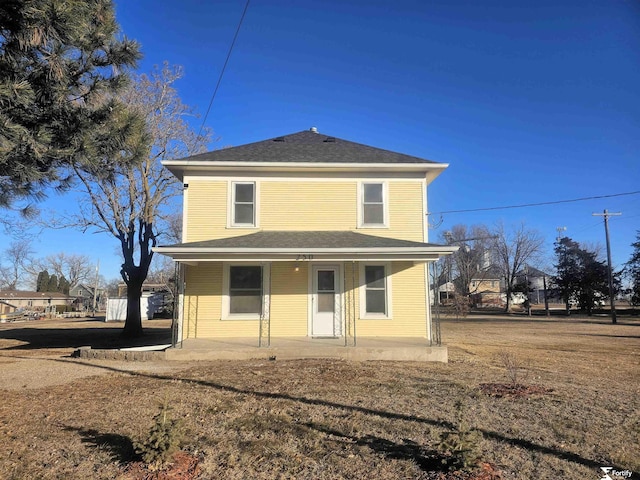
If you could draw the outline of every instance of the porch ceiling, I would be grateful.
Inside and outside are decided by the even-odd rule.
[[[347,231],[261,231],[252,234],[220,239],[163,246],[153,248],[158,253],[167,255],[178,261],[188,262],[209,261],[347,261],[404,261],[425,262],[437,260],[441,256],[448,255],[456,251],[459,247],[417,242],[392,238],[387,238]]]

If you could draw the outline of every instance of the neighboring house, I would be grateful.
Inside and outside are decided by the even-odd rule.
[[[321,338],[343,338],[345,345],[355,345],[355,338],[391,337],[432,338],[427,264],[455,251],[457,247],[427,243],[427,187],[448,165],[327,136],[313,129],[237,147],[227,148],[163,163],[184,184],[183,243],[153,249],[180,263],[183,286],[178,322],[178,340],[248,337],[259,338],[258,345],[268,345],[272,337],[305,337],[312,343]]]
[[[0,300],[0,315],[5,314],[14,313],[17,309],[16,305],[11,304],[4,300]]]
[[[40,292],[11,290],[0,291],[0,301],[7,303],[19,309],[45,311],[52,310],[58,305],[70,305],[72,299],[68,295],[57,292]]]
[[[503,291],[501,277],[499,269],[493,266],[488,267],[480,270],[472,277],[469,286],[469,290],[471,293],[472,303],[477,307],[489,307],[502,306],[507,298],[501,292]]]
[[[436,290],[439,294],[435,296],[433,285],[431,285],[430,296],[431,296],[430,301],[431,305],[433,305],[435,300],[439,297],[440,301],[439,305],[446,305],[450,304],[453,300],[455,296],[455,286],[453,282],[447,281],[444,279],[440,279],[438,282],[438,286]]]
[[[92,310],[94,303],[94,289],[95,291],[95,301],[97,310],[102,310],[106,304],[106,290],[101,288],[93,289],[95,287],[84,284],[78,284],[69,290],[69,296],[73,298],[74,307],[78,310]]]

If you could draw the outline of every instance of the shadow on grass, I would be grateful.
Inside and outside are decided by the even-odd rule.
[[[129,371],[102,365],[94,365],[85,362],[56,359],[50,359],[52,361],[77,363],[83,365],[91,365],[101,369],[133,376],[172,382],[179,382],[201,386],[225,392],[262,398],[291,401],[307,405],[324,406],[350,412],[356,412],[388,419],[414,422],[447,429],[454,429],[454,424],[450,422],[428,418],[353,405],[346,404],[320,399],[300,397],[284,393],[278,393],[245,389],[203,380],[141,372]],[[553,456],[559,459],[596,469],[602,465],[602,460],[592,460],[575,453],[539,444],[529,440],[509,436],[492,430],[477,428],[485,438],[521,448],[529,451]],[[622,470],[622,466],[610,464],[614,468]]]
[[[54,328],[40,328],[36,326],[32,328],[11,328],[0,330],[0,339],[15,340],[26,343],[1,349],[5,351],[16,350],[26,350],[60,348],[78,348],[84,346],[89,346],[94,349],[106,349],[148,346],[171,343],[171,328],[145,327],[144,336],[132,339],[122,337],[122,323],[111,327],[94,328],[88,327]]]
[[[69,426],[65,426],[63,430],[79,433],[82,443],[85,443],[94,448],[106,451],[111,456],[111,460],[124,464],[140,459],[135,452],[132,440],[129,437],[113,433],[102,433],[92,429],[86,429]]]
[[[365,446],[375,452],[383,455],[387,458],[400,460],[411,461],[417,464],[420,469],[424,471],[446,471],[446,465],[441,461],[445,458],[436,451],[429,451],[424,449],[421,445],[409,440],[404,440],[403,443],[397,443],[387,439],[371,435],[366,435],[362,437],[355,437],[330,428],[326,426],[313,423],[306,423],[305,426],[313,430],[335,437],[344,439],[350,443],[354,443],[360,446]]]
[[[640,336],[624,335],[617,335],[603,334],[581,333],[576,333],[577,336],[586,336],[595,337],[616,338],[621,338],[636,339],[640,339]]]
[[[542,316],[538,317],[534,316],[530,317],[521,314],[483,315],[478,315],[474,314],[464,318],[457,319],[453,317],[441,316],[441,324],[451,323],[458,324],[467,322],[478,324],[486,323],[497,324],[510,324],[527,322],[539,324],[547,323],[560,324],[569,324],[576,325],[580,324],[591,325],[608,325],[613,326],[611,320],[600,317],[581,317],[576,316],[550,317]],[[635,326],[640,327],[640,321],[637,316],[633,318],[621,319],[619,317],[616,325],[621,326]]]

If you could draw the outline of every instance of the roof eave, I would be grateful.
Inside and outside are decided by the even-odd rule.
[[[186,160],[165,160],[161,164],[182,181],[185,175],[204,174],[224,174],[229,171],[270,172],[353,172],[372,171],[384,173],[405,172],[423,173],[429,183],[444,171],[449,165],[445,163],[410,162],[404,163],[371,163],[355,162],[351,163],[317,162],[254,162]]]
[[[434,261],[443,256],[450,255],[456,251],[457,247],[439,246],[438,247],[372,248],[304,248],[288,249],[240,248],[176,247],[154,247],[155,252],[169,256],[179,262],[221,261],[282,261],[295,262],[302,258],[308,261],[402,261],[424,262]]]

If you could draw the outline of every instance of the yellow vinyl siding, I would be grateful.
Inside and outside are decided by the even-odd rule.
[[[193,180],[189,182],[187,207],[186,238],[187,242],[238,236],[256,232],[260,230],[337,230],[358,231],[365,234],[419,241],[423,241],[424,212],[422,190],[422,183],[415,181],[388,181],[388,208],[390,228],[369,228],[357,229],[358,181],[333,181],[269,180],[260,180],[258,206],[259,228],[227,228],[228,204],[228,180]]]
[[[191,181],[186,194],[188,199],[186,217],[186,242],[214,239],[240,234],[235,229],[233,234],[228,233],[226,228],[227,218],[227,181],[216,180],[218,181]]]
[[[344,262],[345,291],[342,297],[342,312],[356,315],[356,336],[403,336],[426,337],[424,266],[406,262],[391,262],[392,319],[365,319],[360,317],[358,284],[360,284],[358,263]],[[259,320],[222,320],[222,262],[202,262],[197,267],[187,266],[185,278],[186,282],[183,338],[206,338],[259,337]],[[309,278],[310,263],[299,263],[299,272],[295,272],[295,262],[273,262],[271,266],[271,300],[270,315],[271,333],[272,337],[306,336],[308,332]],[[353,293],[352,288],[354,280],[357,289]],[[355,267],[355,279],[351,269]],[[345,325],[343,335],[349,326]]]
[[[356,182],[305,182],[293,180],[289,182],[282,181],[274,182],[265,181],[261,183],[261,227],[266,230],[353,230],[356,225]]]
[[[392,319],[365,319],[359,318],[357,322],[357,336],[371,336],[426,337],[426,304],[425,300],[424,269],[423,265],[415,265],[411,262],[392,262],[391,266],[393,274],[391,282],[392,306]]]
[[[222,262],[203,262],[196,267],[188,266],[185,277],[186,282],[183,336],[187,338],[246,337],[258,336],[259,322],[255,320],[221,320],[222,306]]]
[[[423,242],[424,214],[422,192],[422,184],[417,182],[388,181],[388,196],[389,228],[385,229],[373,229],[369,228],[360,230],[361,233],[420,242]]]
[[[308,263],[299,263],[299,272],[295,272],[295,262],[274,262],[271,266],[271,336],[306,336],[308,331],[307,325],[308,289]]]

